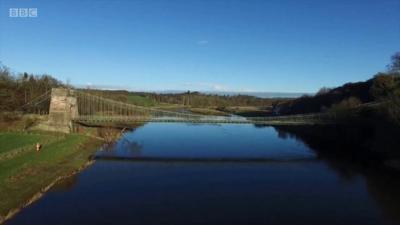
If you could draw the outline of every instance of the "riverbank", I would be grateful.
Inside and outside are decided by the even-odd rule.
[[[90,157],[97,149],[101,142],[94,138],[78,134],[63,134],[44,132],[32,132],[28,133],[22,132],[0,132],[0,168],[0,224],[11,217],[22,208],[28,205],[36,199],[37,199],[54,184],[57,180],[71,175],[84,168],[90,161]],[[35,151],[35,142],[39,142],[44,145],[39,153]]]

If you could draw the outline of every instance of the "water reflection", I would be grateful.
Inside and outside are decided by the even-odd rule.
[[[316,152],[317,157],[321,159],[345,182],[351,183],[361,176],[365,179],[365,183],[369,194],[376,202],[387,220],[387,223],[400,224],[400,173],[389,168],[384,167],[379,161],[376,161],[373,154],[368,156],[361,155],[369,150],[365,144],[359,144],[365,142],[373,142],[375,139],[371,139],[370,132],[355,128],[355,132],[368,134],[366,139],[354,142],[347,137],[335,127],[331,127],[328,135],[325,131],[329,128],[314,126],[306,126],[302,127],[275,127],[279,137],[284,139],[288,138],[295,138],[311,148]],[[338,152],[342,154],[335,154]]]
[[[190,124],[161,124],[153,123],[147,125],[144,129],[139,129],[135,132],[126,133],[117,143],[104,149],[96,154],[96,158],[105,158],[164,159],[175,159],[195,161],[203,160],[206,161],[225,161],[229,160],[242,161],[279,161],[313,159],[315,158],[315,154],[301,142],[295,139],[283,140],[276,137],[276,133],[272,127],[266,127],[262,130],[256,130],[250,125],[197,125],[194,127]]]
[[[122,157],[133,158],[140,157],[142,153],[142,150],[143,146],[139,143],[133,140],[130,140],[124,137],[123,137],[117,142],[116,142],[109,144],[104,144],[100,150],[98,151],[96,155],[105,157],[110,156],[115,156],[117,155]]]
[[[49,193],[43,200],[25,210],[9,224],[92,224],[194,224],[324,224],[400,224],[400,180],[399,174],[368,161],[361,160],[354,152],[362,152],[355,143],[340,139],[340,132],[335,136],[332,130],[328,132],[315,127],[272,127],[247,125],[195,126],[183,124],[149,124],[132,132],[125,133],[119,141],[99,151],[98,156],[119,156],[127,158],[140,158],[153,157],[158,159],[152,162],[134,161],[98,160],[95,164],[72,181],[67,181],[66,188],[57,188],[58,192]],[[169,161],[170,158],[178,158],[185,159],[230,159],[231,161],[223,163]],[[259,159],[274,159],[255,163],[251,161],[240,163],[235,160],[244,158]]]

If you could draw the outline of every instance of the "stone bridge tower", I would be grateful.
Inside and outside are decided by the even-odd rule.
[[[46,130],[68,133],[72,132],[73,127],[72,120],[78,116],[78,108],[77,99],[74,90],[63,88],[53,88],[51,92],[51,96],[49,113],[49,117],[48,121],[44,124]]]

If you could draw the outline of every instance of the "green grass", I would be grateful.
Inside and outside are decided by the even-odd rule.
[[[48,144],[45,144],[39,153],[33,150],[4,161],[0,162],[0,217],[5,215],[11,210],[19,207],[26,202],[42,189],[47,186],[59,177],[70,174],[85,164],[97,148],[100,143],[96,140],[92,139],[88,137],[76,134],[67,135],[63,138],[41,134],[17,134],[19,133],[6,134],[2,133],[0,136],[7,135],[11,139],[7,139],[7,148],[9,149],[13,146],[19,147],[23,145],[11,143],[12,140],[22,143],[30,143],[42,138],[54,138],[54,140]]]
[[[154,106],[157,104],[156,102],[149,98],[144,96],[136,95],[131,95],[133,94],[129,95],[127,99],[127,103],[136,105],[149,107]]]
[[[14,133],[0,133],[0,144],[1,142],[0,149],[0,154],[14,149],[23,147],[31,145],[33,149],[34,147],[37,142],[41,143],[46,140],[50,137],[52,137],[48,135],[32,134]]]

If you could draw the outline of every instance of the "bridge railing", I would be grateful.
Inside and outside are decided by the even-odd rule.
[[[178,112],[152,108],[134,105],[127,103],[105,98],[81,91],[76,91],[78,98],[79,112],[79,116],[73,120],[80,121],[129,121],[148,122],[146,121],[161,122],[188,122],[235,123],[259,123],[275,121],[300,122],[308,121],[315,122],[330,121],[334,119],[335,115],[331,113],[323,113],[303,114],[279,116],[257,117],[220,116],[216,116],[202,115],[183,112]]]

